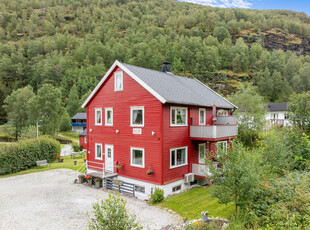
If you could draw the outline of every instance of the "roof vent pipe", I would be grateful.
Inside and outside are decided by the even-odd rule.
[[[171,73],[172,69],[171,67],[171,63],[166,61],[164,63],[163,61],[162,68],[162,72]]]

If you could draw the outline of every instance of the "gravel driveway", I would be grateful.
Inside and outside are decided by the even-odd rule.
[[[18,176],[0,179],[0,230],[20,229],[24,230],[47,229],[63,230],[70,229],[87,229],[88,223],[88,219],[86,212],[92,211],[92,204],[98,199],[106,199],[109,193],[102,190],[98,190],[79,184],[72,184],[77,172],[67,169],[57,169],[48,171]],[[150,206],[144,202],[130,197],[126,197],[128,209],[137,216],[144,229],[159,229],[170,224],[176,224],[182,221],[180,216],[170,213],[158,207]]]

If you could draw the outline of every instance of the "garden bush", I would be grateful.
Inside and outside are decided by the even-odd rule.
[[[18,172],[36,165],[36,161],[41,160],[46,160],[49,162],[55,159],[55,158],[60,152],[60,144],[56,140],[45,138],[41,138],[37,140],[33,139],[19,142],[14,144],[5,146],[5,147],[0,149],[0,175]]]
[[[74,152],[78,152],[83,150],[82,146],[81,145],[77,143],[73,143],[72,146]]]
[[[164,192],[163,190],[159,188],[155,188],[155,190],[153,194],[151,194],[151,202],[152,204],[156,204],[160,202],[164,199]]]

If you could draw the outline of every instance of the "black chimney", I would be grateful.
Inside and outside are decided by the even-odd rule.
[[[171,63],[166,61],[164,63],[163,61],[162,68],[162,72],[171,73],[172,69],[171,67]]]

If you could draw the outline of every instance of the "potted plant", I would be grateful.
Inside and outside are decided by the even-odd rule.
[[[122,165],[121,164],[118,164],[114,167],[118,169],[122,168]]]
[[[78,176],[79,179],[78,180],[79,184],[82,184],[84,181],[85,175],[82,174]]]
[[[56,158],[57,158],[59,163],[63,162],[64,159],[60,157],[62,156],[60,155],[56,156]]]
[[[153,174],[153,170],[150,169],[146,171],[147,175],[149,175]]]
[[[98,189],[102,186],[101,185],[102,179],[98,177],[96,177],[95,180],[95,188]]]
[[[86,175],[85,178],[87,181],[87,185],[90,186],[92,185],[92,179],[91,175]]]
[[[208,211],[202,211],[201,213],[202,219],[204,223],[208,223]]]

